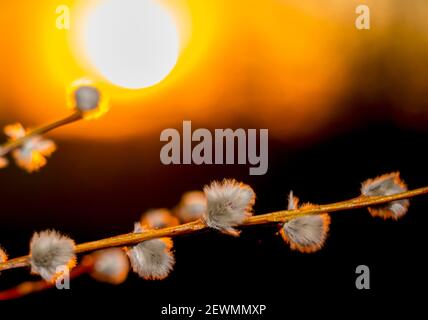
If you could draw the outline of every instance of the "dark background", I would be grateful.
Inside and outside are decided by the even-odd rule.
[[[159,207],[173,207],[185,191],[201,188],[212,180],[232,177],[250,184],[257,193],[256,214],[285,208],[288,191],[293,190],[304,202],[327,203],[343,200],[358,195],[361,181],[385,173],[399,171],[411,189],[428,184],[425,149],[428,133],[400,128],[392,122],[373,119],[351,127],[338,123],[330,129],[336,133],[326,138],[307,142],[305,148],[300,148],[301,143],[287,144],[271,139],[269,147],[269,170],[265,176],[248,176],[248,166],[162,166],[157,156],[162,145],[156,136],[120,143],[102,143],[58,141],[59,149],[40,172],[30,175],[14,167],[0,172],[1,208],[0,236],[2,245],[12,257],[27,254],[29,240],[34,231],[55,228],[71,236],[77,243],[129,232],[144,210]],[[268,304],[268,309],[263,318],[285,318],[293,311],[304,314],[329,315],[337,312],[341,306],[349,306],[348,312],[376,310],[382,313],[400,308],[414,312],[416,305],[407,305],[404,301],[417,299],[426,287],[425,228],[428,197],[419,197],[412,200],[409,213],[399,221],[386,221],[371,217],[365,209],[333,213],[329,237],[323,250],[312,255],[291,251],[278,234],[276,226],[247,227],[238,239],[211,231],[175,238],[176,268],[164,281],[144,281],[132,273],[124,284],[117,286],[99,283],[87,276],[72,281],[70,290],[53,290],[29,296],[13,302],[0,303],[3,310],[11,307],[21,313],[29,310],[49,317],[44,308],[59,308],[71,313],[75,310],[98,314],[114,312],[134,314],[141,311],[141,319],[159,319],[161,307],[170,304],[195,306],[209,304]],[[9,270],[0,274],[0,288],[8,288],[30,277],[27,270]],[[371,290],[357,290],[355,286],[355,268],[362,263],[370,267]]]

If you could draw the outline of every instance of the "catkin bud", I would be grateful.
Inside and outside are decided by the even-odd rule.
[[[84,119],[95,119],[101,116],[108,111],[108,106],[107,99],[104,93],[91,81],[86,79],[82,79],[74,82],[71,86],[69,94],[69,103],[70,107],[76,111],[81,113]]]

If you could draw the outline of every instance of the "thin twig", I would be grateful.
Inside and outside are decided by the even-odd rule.
[[[37,135],[41,135],[46,133],[52,130],[77,121],[83,119],[82,112],[78,111],[69,116],[60,120],[51,123],[38,128],[34,129],[30,131],[24,136],[15,140],[11,140],[1,145],[0,146],[0,157],[19,147],[23,144],[30,138]]]
[[[243,226],[268,224],[275,223],[282,223],[297,217],[308,215],[312,215],[363,208],[383,204],[393,201],[411,198],[428,193],[428,187],[421,188],[397,194],[386,196],[375,196],[371,197],[363,196],[348,200],[331,204],[321,205],[316,205],[312,207],[293,210],[284,210],[250,217],[242,224]],[[192,222],[172,227],[160,229],[154,229],[139,233],[130,233],[94,241],[80,244],[76,246],[75,252],[80,253],[112,247],[135,245],[143,241],[156,238],[171,237],[195,233],[208,228],[202,220],[197,220]],[[15,268],[29,266],[29,256],[22,256],[0,264],[0,271]]]
[[[38,292],[47,290],[55,286],[55,282],[50,282],[43,280],[39,280],[35,281],[30,281],[24,282],[16,286],[16,287],[0,291],[0,301],[9,300],[20,298],[30,294]],[[74,279],[84,274],[91,272],[93,268],[93,259],[85,259],[78,266],[70,271],[69,280]]]

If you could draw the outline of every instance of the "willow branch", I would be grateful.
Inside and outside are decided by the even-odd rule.
[[[44,280],[40,280],[36,281],[27,281],[20,284],[13,288],[7,289],[0,292],[0,301],[9,300],[20,298],[30,294],[47,290],[52,288],[55,286],[55,282],[48,282]],[[90,259],[84,259],[81,264],[71,270],[69,275],[70,279],[74,279],[84,274],[91,272],[93,268],[93,261]]]
[[[82,112],[78,111],[65,118],[59,120],[29,131],[26,135],[20,138],[13,140],[11,140],[1,145],[0,146],[0,156],[5,155],[11,151],[19,147],[27,141],[28,139],[37,135],[41,135],[60,127],[70,124],[83,119]]]
[[[384,204],[393,201],[412,198],[421,195],[428,194],[428,187],[416,189],[401,193],[387,196],[375,196],[371,197],[365,196],[360,196],[356,198],[345,201],[323,205],[316,205],[312,207],[293,210],[284,210],[250,217],[241,225],[243,226],[282,223],[301,216],[336,212],[369,207]],[[75,253],[80,253],[98,250],[104,248],[134,245],[144,241],[156,238],[173,237],[181,235],[192,234],[208,228],[202,220],[197,220],[192,222],[172,227],[160,229],[153,229],[140,233],[130,233],[85,243],[79,244],[75,248]],[[22,256],[0,264],[0,271],[15,268],[24,267],[29,265],[29,256]]]

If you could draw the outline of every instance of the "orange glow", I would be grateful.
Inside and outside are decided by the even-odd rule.
[[[342,94],[353,75],[349,63],[356,54],[364,55],[365,50],[355,53],[367,34],[357,34],[354,27],[355,3],[345,3],[339,0],[329,0],[322,5],[317,1],[280,0],[257,1],[253,0],[157,0],[176,20],[180,38],[181,52],[175,67],[165,79],[153,87],[139,90],[127,90],[107,83],[90,64],[82,46],[83,21],[92,7],[103,0],[42,0],[38,1],[9,1],[4,3],[0,14],[3,42],[8,44],[0,53],[1,74],[0,83],[0,115],[4,121],[21,121],[27,125],[35,126],[63,117],[66,113],[66,90],[75,79],[88,78],[95,80],[111,99],[111,111],[99,121],[90,124],[80,123],[55,131],[54,136],[120,139],[154,133],[187,120],[199,122],[204,126],[226,127],[233,125],[237,117],[262,127],[269,127],[271,135],[282,138],[316,132],[340,113]],[[368,4],[379,13],[377,29],[369,32],[373,40],[387,32],[391,14],[388,2],[368,0]],[[71,11],[71,30],[56,29],[56,8],[60,5],[68,5]]]

